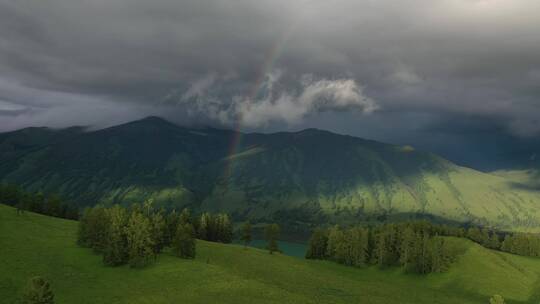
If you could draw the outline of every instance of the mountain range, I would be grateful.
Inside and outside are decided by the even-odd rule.
[[[157,205],[168,209],[188,207],[197,211],[222,211],[230,213],[237,220],[250,219],[257,222],[278,221],[294,227],[324,223],[349,223],[361,221],[383,221],[416,218],[494,226],[500,229],[527,231],[540,230],[540,186],[533,181],[539,177],[535,171],[502,171],[486,173],[457,165],[434,154],[417,150],[413,147],[392,145],[316,129],[268,134],[239,132],[212,128],[190,128],[177,125],[157,117],[148,118],[104,129],[91,131],[81,127],[63,129],[29,128],[0,134],[0,182],[17,184],[29,191],[55,192],[80,207],[98,204],[129,204],[150,199]]]

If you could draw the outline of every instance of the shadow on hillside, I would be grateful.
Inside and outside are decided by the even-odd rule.
[[[521,189],[519,190],[535,191],[539,191],[540,193],[540,182],[537,184],[526,184],[515,182],[511,182],[509,183],[512,188]]]
[[[528,181],[523,183],[517,182],[509,182],[509,185],[514,188],[522,190],[533,191],[540,191],[540,170],[536,170],[531,172],[530,173],[530,177]]]

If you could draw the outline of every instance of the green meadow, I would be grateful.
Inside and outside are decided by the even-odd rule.
[[[460,254],[448,272],[440,274],[418,275],[404,274],[400,269],[358,268],[343,266],[332,262],[307,260],[280,254],[271,255],[264,250],[256,248],[197,241],[197,257],[193,260],[186,260],[175,257],[166,252],[160,255],[155,263],[143,269],[132,269],[126,266],[118,267],[104,267],[100,256],[75,244],[77,222],[28,213],[18,215],[13,208],[0,204],[0,303],[17,303],[28,278],[38,274],[50,281],[57,303],[174,303],[488,303],[491,295],[501,293],[509,303],[538,303],[540,299],[540,259],[522,257],[486,249],[465,239],[449,238],[449,242]]]

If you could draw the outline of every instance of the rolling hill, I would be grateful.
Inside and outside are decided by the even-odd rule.
[[[129,204],[151,198],[159,205],[169,208],[191,207],[196,210],[227,211],[239,220],[249,218],[255,221],[278,221],[294,226],[334,222],[380,221],[424,217],[434,220],[496,226],[500,229],[533,231],[540,230],[540,192],[506,176],[484,173],[456,165],[434,154],[415,150],[409,146],[398,146],[312,129],[295,132],[237,134],[233,131],[208,128],[185,128],[156,117],[144,119],[92,132],[76,127],[60,130],[31,128],[0,134],[0,182],[18,184],[30,191],[56,192],[80,206],[93,205],[99,202]]]
[[[488,250],[465,239],[448,238],[449,244],[461,253],[448,272],[424,276],[403,274],[400,269],[357,268],[340,265],[332,262],[308,260],[276,254],[270,255],[265,251],[253,248],[245,249],[239,245],[230,245],[198,241],[196,260],[179,259],[165,252],[158,257],[157,263],[142,269],[131,269],[127,267],[107,267],[102,265],[101,257],[90,250],[75,245],[77,222],[28,213],[17,215],[15,209],[0,204],[0,259],[2,263],[0,274],[0,298],[3,303],[16,303],[29,277],[40,275],[50,281],[57,303],[211,303],[218,299],[223,303],[418,303],[486,303],[492,294],[502,294],[509,303],[537,303],[540,298],[540,260]]]

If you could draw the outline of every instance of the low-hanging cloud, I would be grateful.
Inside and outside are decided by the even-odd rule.
[[[179,98],[179,106],[184,107],[190,117],[197,117],[227,125],[239,122],[244,126],[256,128],[272,123],[296,124],[301,122],[308,116],[323,112],[338,111],[356,111],[366,115],[380,108],[376,101],[365,95],[363,87],[352,78],[333,79],[318,79],[309,74],[303,75],[298,80],[294,89],[289,82],[285,86],[281,83],[282,71],[276,71],[267,74],[264,81],[255,89],[254,96],[234,95],[231,100],[222,100],[212,92],[210,84],[215,84],[216,76],[212,74],[193,83],[189,89]]]

